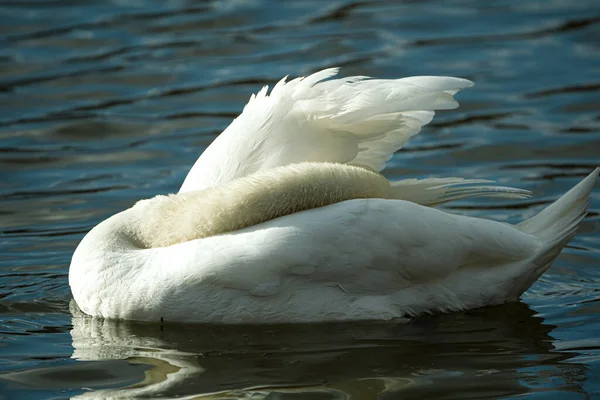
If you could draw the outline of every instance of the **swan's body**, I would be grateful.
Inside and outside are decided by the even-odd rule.
[[[508,188],[477,185],[484,181],[453,178],[389,182],[378,173],[392,153],[432,118],[434,109],[454,107],[453,94],[470,83],[456,78],[420,77],[394,81],[353,78],[317,83],[333,74],[324,70],[310,77],[276,85],[270,97],[263,91],[253,98],[240,117],[208,148],[190,172],[179,194],[145,200],[99,224],[82,240],[73,257],[69,277],[73,295],[81,310],[91,315],[110,318],[227,323],[271,323],[404,318],[426,312],[459,310],[515,300],[543,273],[573,235],[584,214],[598,170],[539,215],[516,226],[486,220],[448,214],[427,206],[470,196],[523,197],[526,192]]]

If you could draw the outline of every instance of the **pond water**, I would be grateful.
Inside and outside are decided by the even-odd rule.
[[[416,75],[450,75],[473,79],[477,86],[459,94],[460,109],[442,113],[389,162],[387,177],[459,176],[485,178],[534,191],[532,200],[468,200],[445,207],[449,211],[513,222],[533,215],[600,164],[600,5],[596,0],[407,1],[310,1],[62,0],[4,0],[0,6],[0,391],[7,399],[176,397],[222,399],[249,398],[255,399],[532,398],[585,399],[600,395],[600,184],[593,194],[590,212],[578,234],[546,274],[517,303],[456,314],[418,318],[409,324],[336,324],[309,326],[239,327],[157,325],[99,321],[81,316],[72,304],[67,279],[69,260],[80,238],[97,223],[142,198],[177,191],[194,160],[243,108],[250,94],[288,74],[295,76],[332,66],[342,66],[341,75],[365,75],[389,78]]]

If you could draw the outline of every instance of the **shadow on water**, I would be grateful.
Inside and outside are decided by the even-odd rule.
[[[553,329],[524,304],[520,303],[450,315],[420,318],[408,323],[370,323],[260,326],[162,325],[102,320],[85,317],[72,302],[72,357],[80,362],[57,368],[43,368],[7,374],[3,378],[18,384],[42,389],[66,387],[101,388],[96,391],[80,393],[76,398],[139,398],[150,396],[169,398],[183,396],[211,399],[294,399],[301,395],[322,399],[451,398],[516,396],[530,391],[538,378],[524,372],[532,368],[553,370],[553,376],[562,378],[562,390],[580,392],[582,364],[561,364],[573,355],[555,351],[550,334]]]

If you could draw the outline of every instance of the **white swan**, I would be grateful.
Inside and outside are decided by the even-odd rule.
[[[72,258],[68,279],[76,302],[84,313],[105,318],[221,323],[275,323],[350,320],[395,319],[426,313],[467,309],[516,300],[545,271],[574,234],[586,211],[589,195],[598,174],[598,169],[540,214],[516,226],[441,212],[428,206],[455,199],[476,196],[524,197],[527,191],[482,185],[486,181],[451,178],[389,182],[378,173],[393,153],[433,118],[433,110],[457,107],[452,94],[472,84],[467,80],[445,77],[415,77],[396,80],[380,80],[361,77],[327,80],[337,72],[336,68],[286,82],[282,79],[268,96],[266,87],[251,99],[241,115],[210,145],[194,165],[178,194],[147,199],[99,224],[83,238]]]

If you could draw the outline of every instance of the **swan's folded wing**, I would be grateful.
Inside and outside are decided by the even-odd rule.
[[[290,289],[299,290],[333,286],[352,295],[388,294],[418,285],[442,281],[462,268],[472,268],[474,276],[483,269],[523,260],[533,255],[538,245],[537,239],[509,225],[493,221],[454,215],[430,208],[403,201],[370,199],[349,201],[290,215],[228,235],[205,239],[197,245],[210,247],[211,243],[223,245],[228,250],[219,252],[197,248],[198,259],[209,257],[214,260],[205,262],[208,269],[218,271],[218,286],[245,291],[250,294],[263,296],[288,295]]]
[[[369,265],[366,269],[351,271],[355,277],[341,282],[350,290],[366,290],[380,287],[386,290],[396,290],[421,284],[440,281],[462,268],[483,269],[526,259],[534,254],[539,242],[532,236],[523,233],[510,225],[488,220],[450,214],[432,208],[420,206],[409,202],[371,199],[367,200],[356,200],[356,204],[339,205],[340,211],[345,207],[349,216],[338,216],[337,228],[329,228],[333,231],[347,225],[352,227],[343,233],[336,248],[348,254],[349,261],[346,265],[351,265],[353,258],[361,261],[355,265]],[[318,231],[327,229],[316,222],[312,228]],[[314,237],[319,242],[326,238]],[[351,241],[357,242],[348,246]]]
[[[354,77],[326,80],[337,74],[338,70],[333,68],[287,82],[284,77],[268,95],[266,86],[257,95],[253,95],[241,114],[205,151],[188,174],[180,192],[196,190],[224,183],[260,170],[303,161],[350,163],[363,165],[381,171],[394,152],[400,149],[408,139],[418,133],[422,126],[430,122],[434,115],[434,110],[455,108],[459,105],[452,97],[457,91],[473,85],[469,80],[449,77],[413,77],[393,80],[371,79],[364,77]]]

